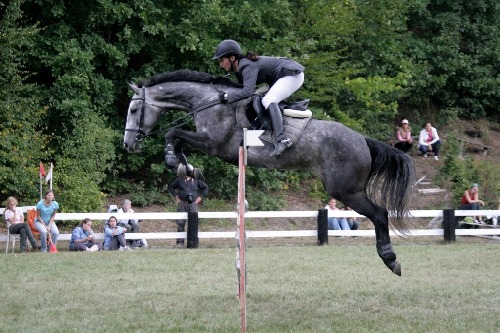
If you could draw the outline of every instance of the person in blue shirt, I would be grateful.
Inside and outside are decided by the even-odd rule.
[[[89,251],[93,252],[102,250],[102,244],[96,242],[92,228],[92,222],[89,218],[85,218],[82,222],[81,225],[74,228],[72,234],[69,246],[70,251]]]
[[[45,194],[44,198],[37,203],[36,208],[36,212],[35,225],[36,229],[40,232],[41,246],[41,252],[46,253],[47,251],[47,234],[50,233],[51,234],[52,242],[55,246],[57,244],[57,240],[59,235],[59,231],[57,227],[54,219],[58,209],[59,209],[59,204],[55,200],[54,192],[52,190],[48,190]]]
[[[105,227],[105,231],[104,250],[131,250],[126,244],[125,235],[127,229],[123,227],[117,226],[117,219],[115,216],[111,216],[108,221]]]

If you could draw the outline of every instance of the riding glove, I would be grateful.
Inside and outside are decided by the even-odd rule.
[[[226,103],[228,102],[227,93],[223,92],[220,92],[219,95],[219,99],[221,103]]]

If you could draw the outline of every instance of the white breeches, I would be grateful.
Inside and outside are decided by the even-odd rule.
[[[304,81],[304,74],[303,72],[293,76],[286,76],[276,81],[274,85],[270,87],[264,98],[262,98],[262,104],[266,110],[270,103],[278,103],[290,96],[301,87]]]

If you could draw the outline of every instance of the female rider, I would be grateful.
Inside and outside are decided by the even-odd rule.
[[[249,52],[245,55],[243,55],[239,44],[234,40],[228,39],[221,42],[217,47],[213,59],[219,60],[219,66],[229,72],[234,72],[237,79],[244,87],[237,91],[227,93],[223,92],[218,96],[223,103],[229,102],[230,103],[249,97],[253,94],[257,84],[267,83],[270,89],[262,100],[262,104],[269,114],[274,135],[274,150],[270,156],[279,156],[284,150],[292,145],[291,141],[285,134],[283,128],[283,119],[279,108],[278,103],[288,97],[301,87],[304,81],[304,67],[300,64],[293,60],[279,57],[259,56]]]

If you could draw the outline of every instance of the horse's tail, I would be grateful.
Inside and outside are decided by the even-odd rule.
[[[365,190],[367,195],[370,200],[388,210],[391,223],[398,231],[405,232],[408,230],[407,225],[409,213],[408,207],[413,193],[413,186],[416,180],[414,164],[410,157],[389,145],[373,139],[365,138],[370,151],[372,160],[370,173],[365,184]]]

